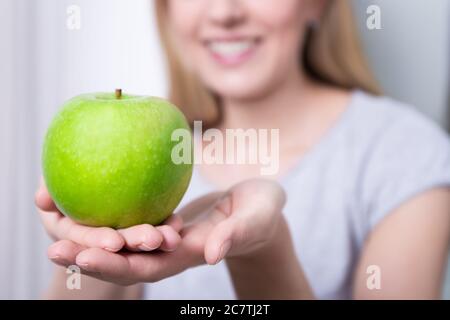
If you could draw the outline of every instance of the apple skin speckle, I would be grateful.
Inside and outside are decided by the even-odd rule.
[[[93,226],[106,226],[114,228],[122,228],[145,223],[155,225],[159,224],[171,215],[181,200],[189,184],[192,173],[192,164],[174,164],[171,158],[171,151],[176,142],[171,140],[171,134],[175,129],[190,129],[183,115],[175,106],[160,98],[123,95],[120,100],[114,99],[114,93],[96,93],[75,97],[64,104],[60,112],[56,115],[47,132],[42,153],[42,162],[44,178],[50,194],[62,213],[83,224]]]

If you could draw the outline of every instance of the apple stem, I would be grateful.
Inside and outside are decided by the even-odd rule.
[[[122,95],[122,89],[116,89],[115,91],[115,95],[116,99],[121,99]]]

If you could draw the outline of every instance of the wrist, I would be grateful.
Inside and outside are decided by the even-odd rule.
[[[297,258],[291,238],[288,226],[284,218],[281,218],[277,226],[275,234],[269,243],[262,248],[251,253],[226,259],[227,266],[233,281],[234,287],[239,299],[313,299],[314,296],[300,264]]]

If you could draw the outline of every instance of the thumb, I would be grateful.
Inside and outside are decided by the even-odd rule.
[[[57,210],[57,208],[48,191],[44,184],[41,184],[38,190],[36,191],[35,196],[35,203],[37,207],[44,211],[53,211]]]
[[[233,218],[228,218],[217,225],[212,231],[206,242],[204,256],[205,254],[205,261],[210,265],[214,265],[218,263],[223,260],[226,255],[230,250],[232,246],[232,238],[234,227],[234,223]]]

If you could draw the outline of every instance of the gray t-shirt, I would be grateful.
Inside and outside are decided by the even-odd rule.
[[[284,213],[290,227],[298,258],[317,297],[321,299],[351,299],[352,275],[366,237],[379,222],[401,204],[420,193],[435,187],[450,187],[450,143],[447,134],[433,123],[409,107],[387,98],[374,97],[360,91],[355,91],[349,106],[336,124],[326,135],[280,182],[287,192],[288,199]],[[216,266],[203,266],[187,270],[183,273],[157,283],[146,285],[145,295],[146,299],[235,299],[235,294],[224,262]],[[195,169],[191,184],[182,204],[208,192],[215,190]]]

